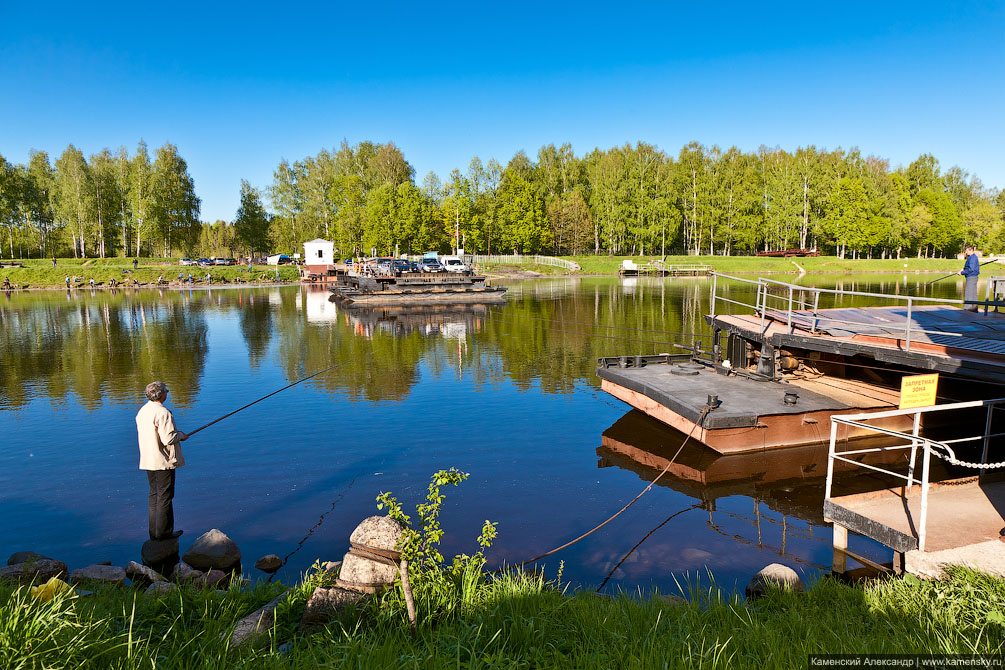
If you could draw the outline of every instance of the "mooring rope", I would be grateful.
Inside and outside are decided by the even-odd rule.
[[[629,502],[614,514],[598,525],[574,539],[562,545],[540,555],[515,565],[505,566],[487,574],[495,574],[507,570],[519,568],[551,555],[576,543],[592,534],[619,516],[636,502],[656,484],[668,471],[694,433],[695,429],[702,424],[707,415],[715,407],[708,405],[702,410],[698,420],[684,440],[677,451],[657,477],[644,489]]]

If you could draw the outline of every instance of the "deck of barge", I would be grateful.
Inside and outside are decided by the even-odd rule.
[[[954,305],[912,306],[909,320],[907,308],[902,306],[866,307],[783,311],[767,309],[763,318],[754,314],[720,315],[707,317],[713,328],[781,348],[794,348],[846,356],[864,355],[880,362],[915,368],[921,371],[944,372],[984,381],[1005,382],[1005,313],[965,311]]]

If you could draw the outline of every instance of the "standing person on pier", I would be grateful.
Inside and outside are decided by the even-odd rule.
[[[145,394],[148,401],[139,411],[136,417],[140,456],[139,469],[147,471],[149,489],[148,508],[149,535],[151,540],[176,539],[183,531],[174,531],[173,502],[175,487],[175,470],[185,464],[179,443],[188,439],[188,435],[176,428],[172,413],[163,404],[167,397],[168,390],[164,382],[156,381],[146,385]]]
[[[978,301],[978,295],[977,287],[980,271],[980,265],[979,260],[973,245],[966,245],[964,252],[965,254],[965,261],[964,268],[958,273],[965,277],[964,301]],[[965,304],[964,308],[969,311],[978,312],[978,305],[974,304]]]

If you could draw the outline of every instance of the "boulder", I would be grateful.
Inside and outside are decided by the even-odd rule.
[[[361,522],[350,535],[350,544],[370,548],[382,553],[398,554],[397,544],[402,536],[402,528],[399,522],[387,516],[371,516]]]
[[[130,561],[125,568],[126,575],[134,585],[141,586],[147,586],[155,582],[159,582],[167,581],[161,574],[149,567],[139,564],[134,561]]]
[[[7,559],[7,565],[16,565],[22,563],[41,559],[52,560],[48,557],[43,556],[33,551],[23,551],[14,553]]]
[[[255,562],[254,567],[257,569],[270,574],[274,573],[280,569],[283,565],[282,560],[276,554],[270,554],[260,558]]]
[[[177,537],[172,539],[156,540],[149,540],[143,543],[141,551],[141,557],[144,564],[151,566],[157,566],[161,564],[169,562],[178,555],[179,549],[179,543]]]
[[[371,593],[389,584],[393,584],[398,576],[398,569],[393,565],[360,556],[351,552],[345,554],[337,582],[340,587]]]
[[[746,587],[745,591],[747,598],[756,598],[762,596],[768,588],[773,588],[789,590],[796,592],[803,592],[803,585],[798,575],[793,569],[777,563],[773,563],[765,567],[753,577]]]
[[[179,562],[175,567],[171,575],[172,580],[179,583],[191,582],[201,580],[204,576],[204,572],[194,569],[184,562]]]
[[[200,570],[218,569],[227,572],[239,565],[241,557],[241,552],[235,543],[225,534],[217,529],[212,529],[199,537],[183,555],[183,560],[191,566]]]
[[[235,647],[242,645],[252,638],[272,627],[275,620],[275,611],[283,600],[288,594],[284,592],[262,607],[238,622],[231,635],[230,646]]]
[[[155,582],[146,589],[146,594],[151,595],[160,595],[172,593],[178,590],[178,585],[170,582]]]
[[[317,587],[307,602],[303,614],[301,623],[305,625],[318,624],[323,624],[340,617],[346,609],[357,604],[369,596],[357,591],[338,587],[331,588]]]
[[[218,570],[210,570],[203,575],[201,582],[204,586],[214,588],[225,588],[229,581],[228,575],[222,571]]]
[[[0,581],[12,584],[23,584],[31,582],[42,584],[54,577],[66,578],[67,572],[67,566],[63,562],[45,558],[40,558],[19,563],[12,565],[0,567]]]
[[[96,564],[87,567],[74,570],[70,576],[70,583],[75,585],[99,583],[120,586],[124,585],[126,577],[125,569],[120,567],[100,564]]]

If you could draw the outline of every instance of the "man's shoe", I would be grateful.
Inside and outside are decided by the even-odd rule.
[[[176,539],[182,535],[184,531],[182,530],[177,530],[159,539],[165,540]]]

